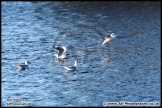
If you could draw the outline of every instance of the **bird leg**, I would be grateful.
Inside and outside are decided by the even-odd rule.
[[[110,46],[110,43],[108,43],[108,46]]]

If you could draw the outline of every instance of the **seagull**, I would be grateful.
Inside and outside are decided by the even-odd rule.
[[[28,61],[29,60],[25,61],[25,63],[18,65],[17,66],[18,70],[23,70],[28,69],[28,63],[31,63]]]
[[[110,45],[109,41],[110,42],[112,39],[113,38],[117,35],[114,35],[114,33],[110,34],[106,34],[104,42],[101,44],[104,45],[106,43],[108,43],[109,47]]]
[[[55,46],[55,49],[58,50],[58,54],[55,54],[55,56],[59,59],[66,59],[66,52],[65,54],[66,50],[66,47],[62,46],[63,47]]]
[[[68,71],[76,71],[77,69],[77,60],[75,60],[74,66],[62,66]]]

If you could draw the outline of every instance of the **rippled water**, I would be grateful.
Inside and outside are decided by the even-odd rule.
[[[2,97],[7,98],[25,98],[33,104],[33,106],[103,106],[103,102],[118,102],[122,101],[139,102],[160,102],[160,38],[160,2],[2,2],[2,30],[2,48],[1,52],[2,58],[1,64],[2,68]],[[67,47],[68,58],[64,61],[58,61],[54,55],[58,52],[53,47],[54,45],[65,46]],[[114,33],[118,36],[110,42],[111,46],[110,47],[106,44],[102,46],[103,39],[106,33]],[[25,60],[29,60],[31,63],[28,71],[16,71],[16,65],[25,61]],[[73,65],[75,60],[78,60],[78,72],[68,72],[60,65]]]

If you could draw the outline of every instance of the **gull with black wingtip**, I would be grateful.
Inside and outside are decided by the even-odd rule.
[[[109,43],[107,44],[110,46],[110,43],[109,42],[113,39],[112,38],[116,37],[116,34],[115,36],[113,32],[112,34],[106,34],[104,42],[101,44],[104,45],[105,43]]]
[[[66,55],[65,51],[66,53],[66,47],[62,46],[63,47],[57,46],[53,47],[58,51],[58,54],[55,54],[56,58],[61,59],[66,59],[67,58]]]

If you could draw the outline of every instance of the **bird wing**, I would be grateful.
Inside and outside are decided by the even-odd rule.
[[[65,53],[66,49],[66,47],[62,46],[64,47],[55,46],[55,49],[58,50],[58,57],[66,55]]]
[[[62,48],[64,49],[64,53],[66,51],[66,47],[63,46]]]
[[[113,33],[110,35],[112,38],[116,37],[115,33]]]
[[[105,43],[105,39],[104,42],[101,44],[104,45]]]
[[[17,65],[17,68],[22,69],[27,69],[28,67],[28,65]]]
[[[108,42],[111,41],[111,38],[107,38],[107,40],[106,38],[102,44],[103,45]]]
[[[55,48],[58,50],[58,57],[62,55],[64,53],[64,49],[60,47]]]
[[[63,66],[65,69],[70,70],[74,70],[76,68],[73,66]]]

